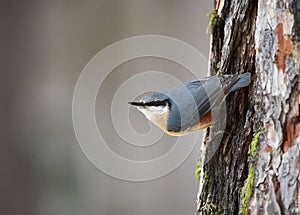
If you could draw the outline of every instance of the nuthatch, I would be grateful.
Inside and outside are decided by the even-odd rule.
[[[146,117],[148,119],[159,127],[165,132],[173,136],[180,136],[206,128],[213,124],[212,110],[218,106],[225,98],[229,93],[238,89],[248,86],[250,82],[250,73],[243,73],[245,74],[213,76],[185,83],[177,86],[165,92],[149,94],[144,97],[138,102],[129,102],[129,104],[137,107]]]

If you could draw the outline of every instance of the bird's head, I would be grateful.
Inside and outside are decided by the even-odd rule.
[[[142,112],[146,117],[148,119],[153,122],[157,125],[164,129],[166,128],[166,124],[167,116],[171,103],[169,97],[161,93],[156,93],[152,94],[147,95],[137,102],[129,102],[130,105],[136,106],[138,110]]]

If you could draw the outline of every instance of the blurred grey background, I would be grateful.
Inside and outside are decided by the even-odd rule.
[[[209,35],[206,31],[208,22],[207,12],[211,10],[211,2],[198,0],[107,0],[93,1],[47,0],[28,0],[26,1],[3,1],[0,9],[1,23],[1,62],[2,66],[1,91],[1,122],[0,177],[0,214],[13,215],[63,215],[79,215],[83,214],[94,215],[112,215],[117,214],[132,215],[173,214],[171,215],[194,214],[197,185],[194,174],[198,153],[196,149],[181,166],[167,176],[151,181],[137,183],[119,180],[102,173],[89,162],[81,151],[76,139],[72,124],[72,97],[77,78],[88,61],[100,50],[113,43],[132,36],[148,34],[170,36],[188,43],[196,48],[207,57],[209,44]],[[112,72],[97,99],[97,106],[100,110],[97,114],[97,121],[101,121],[101,104],[106,102],[104,89],[110,86],[120,85],[125,80],[116,75],[118,70],[128,71],[157,70],[173,70],[179,72],[184,69],[173,63],[157,59],[142,59],[126,63]],[[139,159],[140,155],[128,152],[129,157]],[[159,147],[154,155],[170,146],[165,147]],[[118,152],[118,143],[112,146]],[[142,120],[134,117],[134,123]],[[181,78],[189,80],[188,76]],[[204,65],[204,71],[208,65]]]

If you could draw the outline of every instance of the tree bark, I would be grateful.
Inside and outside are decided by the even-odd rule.
[[[300,4],[300,0],[278,0],[274,1],[256,0],[233,1],[227,0],[218,0],[215,4],[216,12],[211,20],[211,47],[210,62],[211,74],[235,74],[248,72],[252,74],[252,81],[249,87],[230,94],[226,100],[227,114],[226,127],[222,137],[221,143],[211,159],[200,158],[201,164],[199,190],[197,198],[197,214],[300,214],[300,188],[299,183],[300,159],[300,119],[299,115],[300,103]],[[207,138],[204,144],[206,150],[214,144],[219,131],[220,126],[216,125],[207,131]]]

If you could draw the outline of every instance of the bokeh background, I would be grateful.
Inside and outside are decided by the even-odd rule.
[[[126,215],[183,214],[194,214],[197,185],[194,174],[198,154],[197,147],[184,163],[173,172],[162,178],[145,182],[132,182],[119,180],[102,173],[88,161],[78,145],[72,125],[72,98],[75,85],[80,73],[89,60],[100,50],[113,43],[132,36],[148,34],[170,36],[181,40],[193,46],[208,58],[209,36],[207,29],[208,21],[207,12],[212,9],[211,1],[191,0],[103,0],[97,1],[71,0],[40,0],[14,1],[2,1],[1,11],[1,49],[0,53],[2,66],[1,77],[1,118],[0,181],[0,214],[11,215],[63,215],[79,215],[83,214],[94,215],[107,215],[122,214]],[[130,71],[158,70],[180,72],[183,68],[173,63],[160,59],[139,59],[123,64],[110,74],[100,90],[97,100],[97,121],[101,122],[102,104],[106,104],[112,93],[110,87],[115,89],[126,80],[125,76],[120,78],[118,70],[130,75]],[[149,155],[135,153],[115,143],[111,147],[133,159],[143,159]],[[133,110],[132,117],[135,124],[144,119]],[[171,146],[167,144],[154,150],[153,156]],[[145,126],[135,126],[139,132],[144,132]],[[182,75],[182,79],[189,80],[189,76]],[[203,65],[202,71],[207,71],[207,65]],[[107,139],[111,129],[107,129]]]

